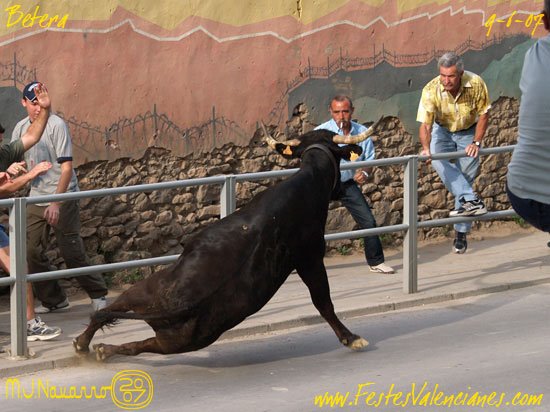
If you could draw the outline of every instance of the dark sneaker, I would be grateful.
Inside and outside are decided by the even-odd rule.
[[[448,215],[452,217],[467,216],[479,216],[487,213],[487,210],[482,200],[478,198],[470,201],[465,201],[464,197],[461,197],[460,200],[461,206],[459,209],[451,211]]]
[[[456,232],[456,236],[453,242],[453,249],[454,253],[460,254],[464,254],[466,252],[467,248],[467,240],[466,233],[458,232]]]
[[[28,322],[27,327],[27,341],[38,341],[36,340],[44,341],[52,339],[58,337],[63,331],[58,327],[50,327],[43,322],[40,317],[36,317],[36,318]]]

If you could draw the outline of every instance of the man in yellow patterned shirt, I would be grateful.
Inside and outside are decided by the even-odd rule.
[[[443,153],[465,151],[468,156],[454,160],[433,160],[432,164],[445,186],[455,196],[455,210],[450,212],[450,216],[477,216],[487,213],[484,203],[471,188],[479,168],[479,150],[487,127],[490,102],[487,88],[481,77],[473,73],[465,71],[462,59],[455,52],[448,52],[438,60],[439,76],[435,78],[424,87],[418,110],[417,121],[421,123],[419,134],[423,155],[431,156],[432,153]],[[471,228],[471,222],[454,224],[456,235],[452,246],[455,253],[464,254],[468,246],[466,236]]]

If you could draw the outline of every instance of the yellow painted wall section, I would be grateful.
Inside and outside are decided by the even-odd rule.
[[[349,2],[349,0],[235,0],[70,0],[11,0],[3,3],[3,11],[0,21],[0,35],[20,30],[21,26],[7,27],[7,9],[14,6],[20,6],[19,11],[32,14],[38,4],[41,14],[56,15],[69,15],[70,20],[106,21],[110,19],[117,7],[121,7],[150,22],[165,29],[173,29],[186,19],[195,16],[234,26],[248,25],[280,17],[289,16],[305,24],[309,24],[333,12]],[[383,0],[355,0],[373,8],[378,8],[381,15],[392,15],[396,13],[398,18],[405,13],[422,9],[426,6],[438,8],[452,4],[455,9],[463,7],[487,9],[501,5],[508,5],[512,8],[519,5],[525,5],[526,1],[518,0],[455,1],[451,0],[399,0],[395,2]],[[531,3],[542,9],[543,0],[535,0]]]

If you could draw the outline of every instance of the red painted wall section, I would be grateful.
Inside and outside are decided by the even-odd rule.
[[[289,14],[251,22],[246,19],[250,11],[243,10],[243,24],[230,24],[192,14],[171,29],[118,6],[108,19],[69,19],[65,28],[49,29],[11,27],[0,34],[0,94],[4,88],[17,86],[20,90],[30,77],[13,72],[13,63],[36,71],[38,79],[46,83],[54,99],[56,109],[67,119],[72,119],[71,128],[79,156],[77,163],[98,159],[140,155],[151,144],[166,146],[181,154],[195,150],[205,150],[228,141],[246,144],[260,119],[282,127],[288,116],[288,93],[310,77],[309,67],[325,67],[342,56],[368,58],[384,49],[396,54],[416,54],[457,48],[469,38],[481,42],[488,39],[484,22],[494,13],[505,21],[510,13],[517,11],[514,20],[527,20],[529,14],[537,14],[543,4],[539,1],[377,1],[342,1],[338,8],[305,22]],[[528,28],[525,23],[493,23],[490,36],[523,34],[536,37],[545,34],[541,26],[533,33],[534,21]],[[314,7],[315,2],[303,3],[303,14],[314,15],[307,7]],[[164,3],[149,2],[144,7],[160,7]],[[220,2],[206,2],[213,7],[223,7]],[[329,79],[321,73],[312,77]],[[6,26],[5,11],[1,25]]]

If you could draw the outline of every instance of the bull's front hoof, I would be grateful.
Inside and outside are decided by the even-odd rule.
[[[97,344],[93,346],[93,348],[96,354],[96,360],[99,362],[103,362],[110,356],[108,353],[104,344]]]
[[[351,350],[356,351],[360,351],[365,349],[369,344],[369,343],[366,339],[359,337],[356,338],[356,339],[352,341],[349,345],[347,345]]]
[[[89,353],[89,350],[88,346],[82,346],[79,344],[77,339],[73,339],[72,344],[73,342],[73,346],[77,354],[82,355]]]

